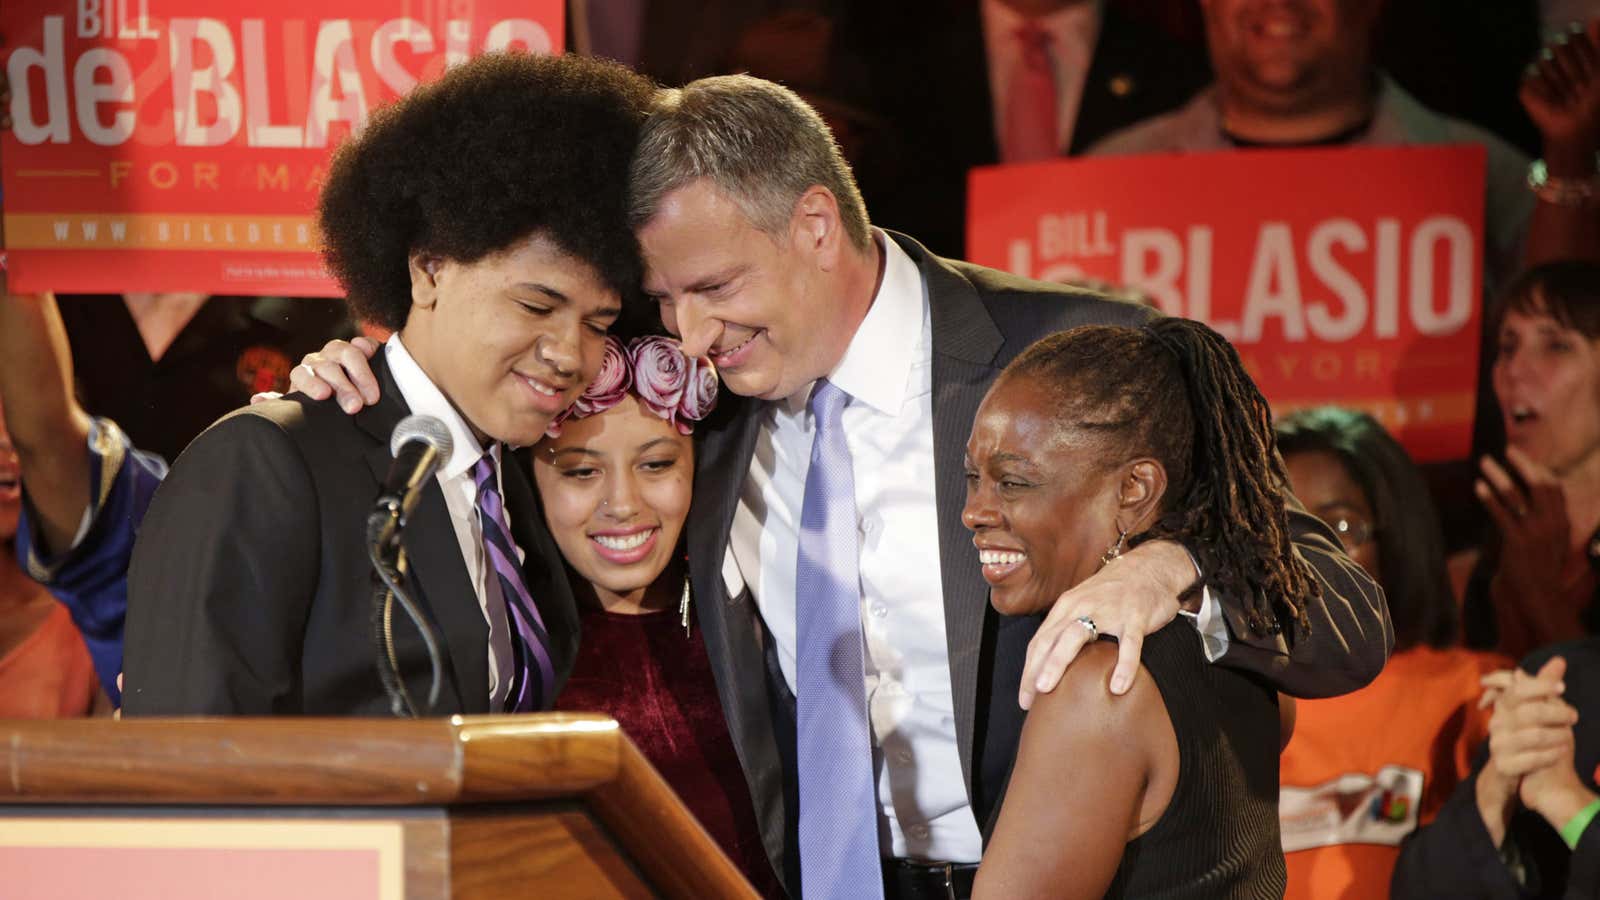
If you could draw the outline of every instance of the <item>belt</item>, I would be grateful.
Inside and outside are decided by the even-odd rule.
[[[886,900],[966,900],[971,897],[978,865],[974,863],[963,864],[914,860],[887,857],[883,862],[884,886]]]

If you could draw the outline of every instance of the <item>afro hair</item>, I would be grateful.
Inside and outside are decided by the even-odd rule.
[[[412,302],[408,258],[419,251],[464,263],[477,262],[537,232],[594,269],[601,280],[625,299],[637,299],[642,275],[638,245],[626,222],[626,189],[629,164],[654,93],[653,83],[620,65],[587,57],[494,53],[474,58],[380,111],[335,154],[318,206],[325,261],[344,288],[355,316],[397,330],[404,326]]]

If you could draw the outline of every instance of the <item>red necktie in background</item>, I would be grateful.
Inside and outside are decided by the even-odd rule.
[[[1022,51],[1013,67],[1006,100],[1004,161],[1019,162],[1047,159],[1058,155],[1058,101],[1053,59],[1051,55],[1051,35],[1034,24],[1028,23],[1021,26],[1013,33]]]

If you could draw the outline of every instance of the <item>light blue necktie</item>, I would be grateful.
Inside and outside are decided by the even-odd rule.
[[[814,389],[809,405],[816,429],[804,492],[796,576],[799,827],[803,900],[833,900],[837,898],[881,898],[883,894],[877,823],[877,802],[866,707],[860,609],[859,552],[852,464],[841,417],[849,396],[824,379]]]

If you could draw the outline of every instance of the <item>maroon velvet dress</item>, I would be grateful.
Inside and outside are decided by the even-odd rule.
[[[763,896],[782,896],[763,848],[745,780],[723,717],[703,641],[697,626],[687,638],[676,609],[638,615],[616,614],[590,608],[581,615],[582,640],[572,674],[555,704],[558,710],[598,712],[614,717],[690,810]]]

